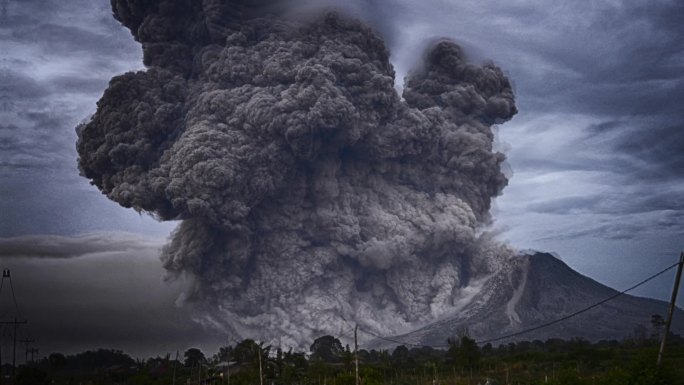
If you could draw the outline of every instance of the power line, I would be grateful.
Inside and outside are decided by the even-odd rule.
[[[607,298],[575,312],[552,321],[513,333],[499,337],[485,340],[476,341],[477,344],[484,344],[514,337],[544,328],[564,321],[586,312],[605,303],[610,301],[635,289],[665,273],[675,267],[679,265],[679,263],[674,263],[668,267],[630,287]],[[449,347],[449,345],[434,345],[414,344],[387,337],[382,336],[364,329],[358,329],[367,334],[382,340],[402,345],[417,347],[423,347],[440,348]]]
[[[395,343],[402,345],[406,345],[416,347],[448,347],[448,345],[433,345],[415,344],[401,341],[386,337],[384,337],[364,329],[360,328],[358,329],[361,330],[361,331],[376,338],[390,342]]]
[[[14,290],[11,276],[9,273],[9,269],[8,271],[8,276],[11,290],[12,296],[17,313],[20,318],[23,318],[17,302],[15,294],[15,290]]]
[[[9,269],[3,269],[2,276],[2,281],[0,281],[0,295],[1,295],[4,284],[5,278],[7,278],[9,282],[10,287],[13,301],[17,315],[21,318],[23,318],[16,299],[15,291],[13,287],[12,279],[11,274]]]
[[[350,336],[353,333],[354,329],[353,327],[344,332],[339,334],[339,337],[342,338]]]

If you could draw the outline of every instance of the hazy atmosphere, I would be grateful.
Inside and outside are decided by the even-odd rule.
[[[457,1],[369,0],[316,2],[292,0],[258,12],[273,14],[268,22],[251,23],[243,41],[223,51],[206,49],[198,60],[185,58],[183,49],[204,49],[202,39],[177,38],[178,50],[156,48],[156,34],[170,33],[166,20],[141,31],[148,71],[111,80],[113,76],[144,69],[142,48],[128,29],[140,21],[122,11],[115,20],[109,0],[3,0],[0,19],[0,262],[10,269],[18,303],[43,354],[99,347],[122,348],[137,356],[164,353],[195,346],[214,351],[231,334],[248,334],[265,326],[284,345],[300,345],[325,328],[342,335],[352,320],[385,335],[400,333],[454,310],[440,295],[452,289],[445,275],[464,270],[445,256],[453,252],[473,259],[468,271],[474,278],[493,268],[477,257],[490,261],[526,248],[552,252],[575,270],[620,291],[676,262],[684,245],[684,109],[684,4],[676,1],[598,1],[576,5],[558,1]],[[211,106],[217,100],[232,107],[230,118],[264,129],[257,134],[225,138],[208,128],[226,116]],[[436,97],[452,79],[445,62],[473,78],[469,92],[447,100]],[[668,301],[674,274],[667,274],[632,293]],[[305,28],[298,24],[321,5],[340,14]],[[101,126],[128,146],[102,154]],[[269,76],[254,77],[250,65],[283,51],[291,55],[264,65]],[[137,102],[165,103],[167,115],[151,117]],[[329,58],[340,52],[355,57],[328,74]],[[1,290],[0,315],[12,314],[11,293]],[[212,185],[199,181],[204,174],[230,178],[234,184]],[[252,44],[249,39],[268,34],[275,36],[268,44]],[[307,51],[308,36],[319,36],[315,55]],[[307,70],[292,71],[287,64],[301,62],[308,57]],[[143,171],[137,167],[149,157],[162,159]],[[120,116],[136,116],[135,128],[122,123]],[[459,167],[447,168],[452,154],[460,154]],[[429,282],[436,294],[422,292],[417,283]],[[310,93],[325,94],[324,102],[311,103]],[[181,78],[190,69],[199,76],[187,82]],[[453,135],[447,130],[457,125],[463,134]],[[159,144],[149,132],[166,137]],[[220,74],[219,63],[232,71]],[[217,80],[230,76],[229,86]],[[289,128],[280,136],[279,125]]]

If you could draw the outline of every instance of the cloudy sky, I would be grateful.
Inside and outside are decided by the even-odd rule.
[[[436,38],[449,37],[462,45],[473,62],[491,60],[503,68],[515,84],[519,115],[499,128],[499,149],[507,154],[512,179],[493,209],[495,231],[516,248],[554,251],[575,270],[620,290],[675,262],[684,246],[684,107],[684,3],[677,1],[593,1],[577,4],[560,1],[355,0],[345,6],[374,25],[390,46],[399,81],[418,62],[425,46]],[[112,17],[108,0],[1,0],[0,23],[0,256],[3,268],[11,268],[20,305],[42,343],[40,353],[108,345],[142,355],[183,349],[194,343],[215,350],[217,338],[191,322],[192,315],[176,304],[185,282],[164,283],[157,253],[175,223],[161,223],[109,201],[77,173],[74,127],[95,111],[96,103],[113,75],[142,68],[140,47]],[[668,300],[673,279],[671,274],[638,289],[638,294]],[[0,292],[0,313],[5,314],[8,304],[6,291]],[[167,336],[181,336],[169,344]],[[100,333],[103,325],[112,332]]]

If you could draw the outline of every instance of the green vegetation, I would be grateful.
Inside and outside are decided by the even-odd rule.
[[[391,351],[360,350],[358,354],[360,378],[362,385],[467,385],[483,384],[622,385],[684,385],[684,339],[672,334],[663,366],[658,370],[655,366],[658,346],[656,336],[646,337],[641,333],[635,333],[635,337],[624,341],[603,341],[593,344],[580,339],[567,341],[555,339],[504,344],[495,347],[490,344],[480,347],[466,335],[448,341],[449,350],[400,346]],[[174,384],[287,385],[355,385],[355,355],[351,349],[332,336],[324,336],[313,341],[308,352],[283,351],[249,339],[232,346],[224,346],[210,359],[198,348],[190,348],[176,360],[169,356],[136,361],[121,351],[106,350],[90,351],[70,356],[54,353],[33,364],[20,367],[13,383],[19,385],[67,384],[120,385],[163,385]]]

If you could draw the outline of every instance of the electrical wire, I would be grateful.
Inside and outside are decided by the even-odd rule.
[[[401,341],[386,337],[384,337],[364,329],[360,328],[359,329],[359,330],[367,334],[382,340],[403,345],[417,347],[448,347],[448,345],[433,345],[415,344]]]
[[[15,291],[13,287],[13,285],[11,275],[7,278],[9,278],[9,280],[12,296],[14,302],[15,308],[19,317],[19,318],[23,318],[23,317],[19,308],[17,300],[16,301]]]

